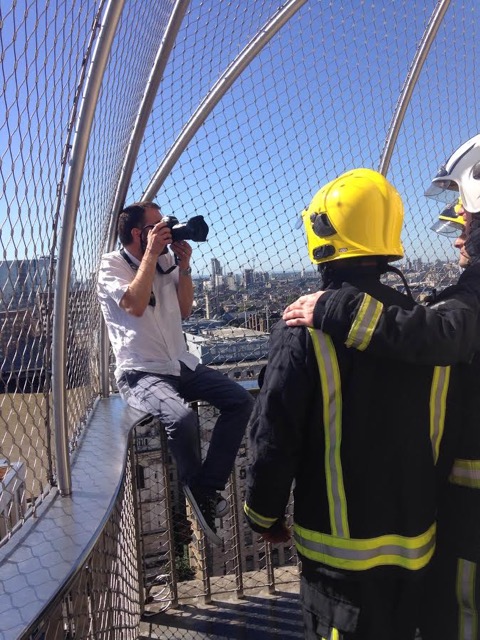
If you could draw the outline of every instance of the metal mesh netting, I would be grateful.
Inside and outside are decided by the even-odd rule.
[[[139,596],[136,521],[130,459],[126,466],[126,472],[123,484],[109,518],[99,536],[94,548],[76,572],[75,577],[68,586],[48,607],[34,628],[21,637],[32,638],[47,638],[51,640],[63,639],[67,637],[84,638],[98,637],[104,635],[128,639],[138,638],[138,623],[141,607]]]
[[[248,438],[243,442],[239,452],[238,461],[225,492],[228,504],[228,512],[217,520],[217,532],[223,543],[217,547],[209,544],[191,512],[179,484],[175,463],[168,454],[165,431],[157,420],[148,419],[135,429],[136,469],[144,584],[146,594],[143,630],[151,637],[191,637],[190,631],[182,630],[186,618],[194,617],[196,622],[186,625],[201,632],[203,628],[202,616],[209,617],[212,624],[217,612],[208,608],[211,604],[228,609],[237,598],[249,599],[248,610],[256,604],[260,606],[262,595],[278,593],[293,596],[298,590],[297,558],[292,541],[273,546],[265,543],[248,527],[243,516],[246,470],[251,458]],[[217,412],[205,403],[198,403],[197,410],[202,433],[201,450],[205,457]],[[240,624],[238,617],[240,612],[232,610],[227,620],[215,622],[215,634],[220,633],[218,627],[229,624]],[[288,509],[288,521],[291,525],[292,501]],[[295,614],[291,625],[298,626]],[[226,615],[223,608],[220,617]]]
[[[62,183],[66,167],[62,160],[68,143],[77,85],[80,81],[90,35],[98,8],[97,3],[67,4],[63,2],[41,3],[2,3],[1,13],[2,87],[0,117],[1,144],[0,167],[3,191],[0,208],[0,287],[1,291],[0,314],[1,337],[0,356],[0,442],[3,482],[0,515],[0,540],[8,536],[48,490],[54,475],[51,433],[51,396],[49,392],[51,368],[51,340],[53,287],[58,235],[58,190]],[[78,376],[73,359],[70,365],[71,381]],[[75,417],[77,422],[82,412],[77,410]]]
[[[454,251],[445,240],[428,232],[440,208],[422,195],[438,165],[463,141],[478,132],[474,67],[478,37],[478,5],[474,0],[373,2],[360,0],[267,2],[149,0],[56,2],[22,1],[4,2],[0,10],[2,65],[0,172],[3,193],[0,208],[0,542],[6,542],[57,481],[59,462],[55,452],[60,432],[66,428],[69,453],[74,450],[102,385],[101,325],[95,290],[97,263],[109,243],[109,228],[120,204],[148,196],[157,200],[163,212],[182,221],[201,213],[211,227],[208,242],[194,245],[195,311],[185,328],[191,346],[205,362],[246,383],[255,380],[266,356],[269,329],[289,301],[318,286],[317,276],[308,259],[303,231],[294,229],[297,216],[320,186],[351,167],[380,167],[397,106],[410,76],[412,63],[439,7],[445,9],[399,128],[387,174],[404,199],[406,215],[403,237],[406,253],[402,266],[419,291],[449,283],[458,276]],[[173,13],[186,10],[173,47],[162,51],[165,71],[144,129],[138,118]],[[229,547],[225,555],[226,574],[235,574],[235,550]],[[242,559],[256,570],[261,550]],[[67,286],[66,306],[55,307],[64,282]],[[54,389],[59,372],[65,372],[65,389]],[[131,169],[124,163],[135,145]]]

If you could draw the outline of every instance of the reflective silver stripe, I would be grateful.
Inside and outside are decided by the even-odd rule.
[[[417,570],[426,566],[433,554],[435,546],[435,537],[436,527],[434,523],[425,533],[418,536],[410,537],[395,535],[386,535],[367,539],[341,538],[313,531],[306,529],[294,523],[294,537],[298,551],[307,558],[336,568],[348,570],[364,570],[384,565],[395,565],[411,570]]]
[[[353,347],[362,351],[367,348],[374,332],[383,309],[383,304],[365,293],[362,302],[350,330],[345,343],[346,347]]]
[[[451,483],[475,489],[480,489],[480,460],[456,459],[453,464],[449,479]]]
[[[319,330],[309,329],[310,334],[313,342],[319,370],[321,390],[323,399],[323,420],[325,439],[325,474],[331,529],[333,534],[343,537],[349,537],[349,531],[346,500],[340,454],[340,449],[342,433],[342,403],[340,373],[334,345],[330,337]]]
[[[476,640],[478,631],[478,613],[476,609],[475,595],[476,577],[476,563],[459,558],[457,564],[457,575],[456,586],[458,609],[458,640]]]
[[[435,463],[438,459],[440,444],[443,436],[444,430],[446,406],[446,400],[450,377],[450,367],[442,367],[436,366],[434,370],[432,382],[430,401],[430,436],[432,444],[433,455]]]

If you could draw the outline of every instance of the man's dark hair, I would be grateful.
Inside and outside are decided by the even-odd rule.
[[[153,202],[147,201],[141,201],[123,208],[119,216],[117,227],[118,236],[120,243],[124,246],[129,245],[133,240],[131,232],[133,228],[142,228],[144,221],[144,213],[147,208],[152,208],[160,210],[159,205]]]

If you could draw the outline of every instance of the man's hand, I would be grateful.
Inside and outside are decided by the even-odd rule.
[[[183,240],[184,241],[178,241],[172,244],[171,247],[172,250],[177,257],[179,269],[188,269],[190,265],[190,260],[192,253],[192,248],[189,243]]]
[[[267,531],[261,534],[261,538],[265,541],[273,544],[282,543],[289,541],[291,537],[291,533],[289,528],[286,524],[285,520],[281,520],[276,523],[272,528]]]
[[[471,219],[468,225],[467,234],[465,244],[465,249],[468,255],[470,265],[480,262],[480,214],[471,214]]]
[[[149,252],[157,257],[163,253],[164,253],[168,245],[172,243],[171,229],[168,227],[166,222],[161,221],[150,228],[145,228],[144,233],[147,231],[145,252]],[[142,233],[142,238],[145,236]]]
[[[282,316],[288,326],[306,326],[313,327],[313,314],[315,306],[319,298],[323,295],[324,291],[321,290],[315,293],[302,296],[285,309]]]

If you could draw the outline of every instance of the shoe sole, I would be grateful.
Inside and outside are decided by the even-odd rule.
[[[216,507],[216,516],[220,518],[224,517],[225,516],[229,513],[229,506],[227,500],[222,496],[220,500],[217,502]]]
[[[184,493],[197,520],[209,541],[216,546],[221,546],[222,542],[221,538],[216,534],[208,524],[205,519],[198,504],[193,495],[190,488],[188,486],[184,486]]]

